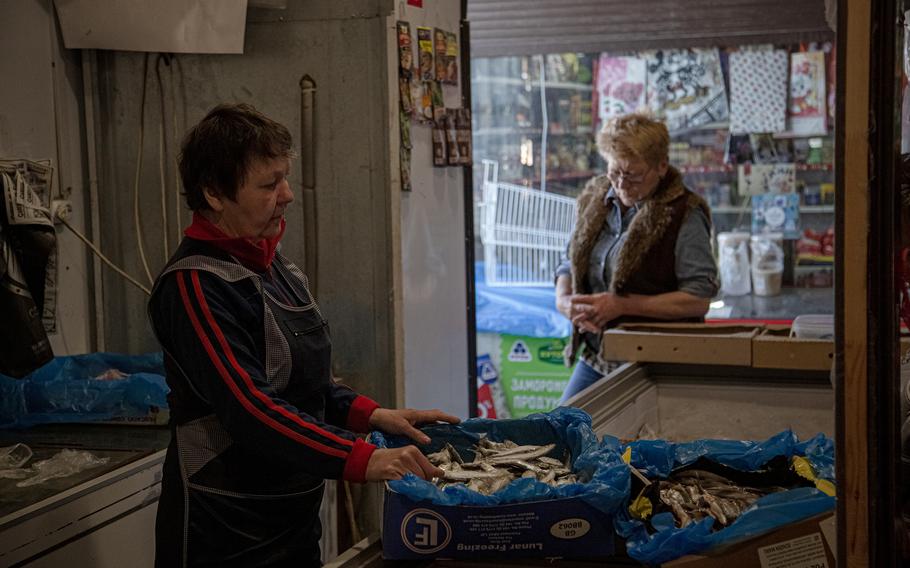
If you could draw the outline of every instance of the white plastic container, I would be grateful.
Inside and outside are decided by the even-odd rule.
[[[761,264],[759,265],[753,265],[751,271],[754,294],[758,296],[772,296],[777,295],[781,292],[783,270],[782,265],[772,264]]]
[[[772,296],[780,294],[784,268],[783,235],[778,233],[755,235],[750,238],[750,246],[752,258],[751,264],[752,284],[755,295],[762,296]]]
[[[726,232],[717,234],[720,278],[721,278],[721,292],[727,296],[736,296],[748,294],[751,290],[749,271],[749,246],[750,234],[743,232]]]
[[[834,316],[829,314],[827,315],[801,315],[796,317],[793,321],[791,328],[791,336],[796,338],[807,339],[834,340]]]

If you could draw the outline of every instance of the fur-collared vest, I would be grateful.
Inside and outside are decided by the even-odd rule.
[[[651,197],[643,201],[628,229],[626,240],[619,252],[610,284],[610,292],[621,295],[637,294],[656,295],[679,290],[675,269],[675,247],[679,231],[690,211],[700,207],[710,221],[710,209],[703,199],[685,188],[681,174],[671,166]],[[592,252],[615,201],[605,199],[611,187],[606,175],[601,175],[590,180],[577,200],[577,220],[569,248],[573,294],[589,294],[588,275]],[[581,341],[581,332],[573,326],[572,339],[565,352],[567,365],[573,364]],[[654,321],[647,318],[624,316],[608,323],[609,328],[623,323],[638,321]]]

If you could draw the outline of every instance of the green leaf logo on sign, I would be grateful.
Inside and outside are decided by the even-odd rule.
[[[538,348],[538,358],[541,362],[563,366],[564,362],[563,354],[565,345],[563,341],[557,340]]]

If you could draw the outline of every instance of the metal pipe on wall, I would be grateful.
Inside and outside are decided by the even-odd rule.
[[[309,280],[310,291],[313,296],[317,295],[318,272],[317,219],[315,180],[315,108],[316,81],[306,73],[300,80],[301,101],[300,144],[301,177],[304,227],[304,270]]]
[[[91,241],[100,245],[101,239],[99,188],[96,148],[96,117],[97,105],[95,84],[97,55],[95,50],[82,50],[82,68],[88,178],[87,190],[90,215],[87,220],[91,227]],[[93,336],[90,341],[92,350],[98,352],[105,351],[104,299],[101,261],[92,255],[88,255],[92,266]]]

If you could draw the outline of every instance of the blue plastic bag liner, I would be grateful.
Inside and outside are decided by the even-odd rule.
[[[153,353],[134,356],[111,353],[94,353],[82,355],[56,357],[21,380],[0,375],[0,428],[24,428],[40,424],[55,423],[75,423],[148,418],[149,412],[168,409],[166,397],[168,390],[165,380],[162,353]]]
[[[543,338],[565,338],[571,334],[571,322],[555,309],[555,289],[551,287],[491,287],[486,284],[484,278],[484,264],[478,261],[475,265],[476,328],[478,332],[503,333]]]
[[[591,417],[585,412],[574,408],[560,407],[546,414],[533,414],[522,419],[504,420],[470,419],[457,425],[443,424],[429,425],[421,428],[431,439],[431,443],[420,448],[425,453],[432,453],[440,450],[446,442],[452,444],[467,462],[473,459],[472,447],[484,433],[493,441],[511,440],[521,444],[539,445],[556,443],[557,447],[549,455],[561,460],[566,449],[570,452],[573,470],[587,482],[554,487],[530,478],[517,479],[494,495],[483,495],[458,484],[441,489],[430,482],[408,473],[403,479],[388,482],[389,488],[416,502],[427,500],[437,505],[450,506],[464,505],[485,506],[577,497],[606,514],[613,514],[626,500],[630,486],[630,470],[621,458],[620,445],[617,439],[608,436],[599,444],[591,426]],[[373,432],[369,440],[381,448],[394,448],[414,444],[409,438]]]
[[[652,518],[651,526],[658,531],[650,535],[643,522],[632,518],[625,507],[615,516],[616,531],[627,540],[627,550],[630,557],[647,564],[660,564],[687,554],[693,554],[757,536],[782,526],[803,520],[834,509],[836,500],[815,488],[805,487],[767,495],[761,498],[728,527],[712,533],[713,518],[708,517],[683,528],[677,528],[671,513],[659,513]],[[814,468],[817,477],[834,481],[834,442],[821,434],[801,443],[792,431],[786,430],[762,442],[722,440],[700,440],[678,444],[660,440],[632,442],[625,447],[631,449],[632,464],[650,478],[666,478],[673,471],[691,464],[701,457],[741,471],[756,471],[776,457],[804,456]]]

